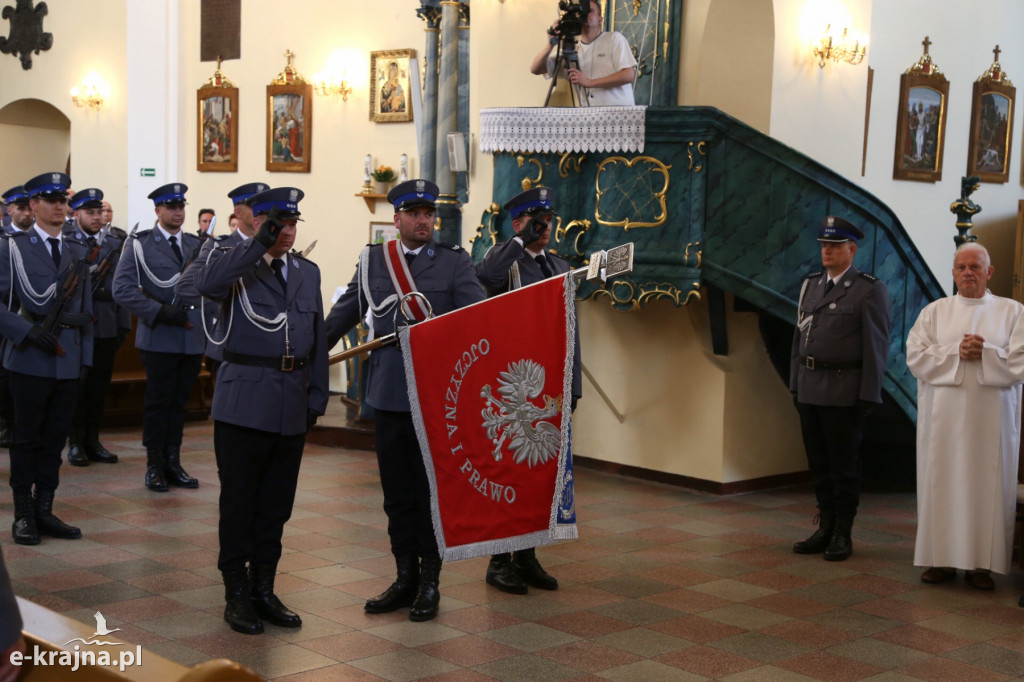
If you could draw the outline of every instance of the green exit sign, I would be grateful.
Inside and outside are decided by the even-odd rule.
[[[155,177],[155,168],[141,168],[140,173],[141,177]]]

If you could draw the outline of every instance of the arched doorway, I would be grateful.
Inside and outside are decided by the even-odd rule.
[[[0,164],[0,192],[24,182],[34,176],[47,171],[62,170],[70,173],[70,120],[58,109],[49,103],[36,99],[22,99],[9,103],[0,110],[0,146],[6,163]]]

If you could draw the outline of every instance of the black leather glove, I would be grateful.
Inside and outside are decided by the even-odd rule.
[[[307,426],[307,433],[315,425],[319,417],[319,415],[314,411],[310,409],[307,409],[307,416],[306,420]]]
[[[875,406],[874,403],[867,401],[857,399],[855,410],[854,424],[855,428],[862,429],[867,418],[873,410]]]
[[[278,210],[276,206],[271,209],[255,235],[254,239],[261,244],[268,250],[276,243],[278,235],[285,225],[278,218]]]
[[[188,315],[187,311],[179,307],[166,303],[161,305],[160,311],[158,312],[155,322],[175,326],[184,326],[188,321]]]
[[[112,293],[108,290],[104,288],[99,288],[93,292],[93,300],[96,301],[112,302],[113,298]]]
[[[49,334],[39,325],[33,325],[29,330],[26,339],[32,344],[45,351],[56,355],[57,351],[57,341],[55,337]]]
[[[527,224],[518,234],[524,245],[528,246],[540,239],[544,231],[548,229],[548,225],[544,221],[537,217],[532,217]]]

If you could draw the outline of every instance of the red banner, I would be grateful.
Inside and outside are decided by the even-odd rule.
[[[434,528],[443,559],[453,560],[527,548],[577,536],[575,524],[559,524],[559,503],[571,457],[569,441],[571,382],[575,319],[572,278],[549,279],[403,329],[401,339],[413,418],[430,482]]]

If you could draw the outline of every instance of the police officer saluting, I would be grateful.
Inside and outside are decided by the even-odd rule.
[[[515,236],[507,242],[492,246],[476,268],[477,275],[490,297],[541,281],[557,274],[565,274],[571,269],[567,261],[556,255],[545,251],[550,240],[555,198],[554,189],[539,187],[520,193],[507,202],[504,207],[512,217]],[[557,590],[558,580],[546,572],[537,559],[534,547],[522,551],[492,555],[486,574],[486,582],[502,591],[514,594],[527,594],[528,586],[548,590]],[[575,411],[576,403],[582,394],[580,349],[577,326],[572,383],[571,409]],[[523,315],[530,315],[530,310],[524,310]]]
[[[256,235],[234,246],[214,249],[208,260],[196,262],[195,284],[203,296],[222,303],[218,314],[228,332],[213,401],[214,443],[221,484],[218,565],[225,584],[225,619],[235,631],[247,634],[263,633],[263,620],[282,627],[300,627],[302,618],[283,605],[273,591],[284,525],[291,515],[306,432],[325,411],[328,398],[328,361],[319,269],[312,262],[289,252],[294,242],[302,190],[285,187],[265,191],[251,197]]]
[[[81,530],[64,523],[51,512],[58,483],[61,452],[71,424],[80,369],[91,364],[92,352],[91,290],[86,259],[89,254],[86,245],[61,235],[67,189],[71,181],[65,173],[44,173],[24,183],[36,221],[30,229],[0,239],[0,297],[8,307],[0,312],[0,331],[6,339],[3,364],[10,373],[11,391],[14,401],[14,435],[10,451],[11,471],[10,480],[15,506],[13,536],[17,544],[38,545],[41,535],[67,539],[81,538]]]
[[[859,502],[861,469],[860,450],[864,420],[871,406],[881,402],[882,381],[886,367],[890,325],[888,296],[885,285],[872,275],[858,271],[853,265],[858,240],[865,236],[859,228],[840,217],[825,216],[818,237],[824,270],[805,277],[799,297],[798,322],[792,344],[789,390],[794,394],[819,511],[819,529],[805,540],[795,543],[792,550],[799,554],[823,553],[827,561],[845,561],[852,553],[851,530]]]
[[[99,427],[102,420],[106,395],[111,380],[116,353],[131,328],[130,314],[113,301],[111,290],[114,272],[126,235],[123,230],[106,224],[102,190],[89,188],[76,193],[71,199],[70,206],[75,212],[76,229],[65,223],[65,234],[92,247],[98,246],[99,250],[92,267],[92,281],[94,326],[93,331],[93,364],[82,376],[67,454],[69,464],[86,467],[90,462],[117,463],[118,457],[104,448],[99,439]]]
[[[168,484],[186,488],[198,488],[198,481],[187,474],[179,462],[187,402],[200,370],[205,343],[197,300],[180,300],[175,297],[174,287],[189,257],[199,245],[198,237],[183,232],[187,186],[182,183],[171,183],[158,188],[147,196],[154,202],[157,221],[152,229],[134,232],[130,235],[116,269],[113,285],[113,299],[139,319],[135,338],[146,372],[143,424],[143,443],[147,451],[146,488],[159,492],[167,492]]]

